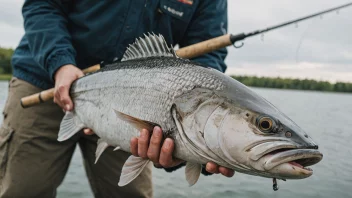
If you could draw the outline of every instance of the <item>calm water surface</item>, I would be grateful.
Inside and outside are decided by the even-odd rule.
[[[194,187],[188,187],[184,177],[184,168],[172,173],[167,173],[162,170],[154,170],[153,183],[154,181],[155,198],[204,197],[231,198],[235,197],[247,198],[315,198],[319,197],[336,198],[345,198],[352,197],[352,118],[352,94],[344,94],[266,89],[261,89],[255,88],[254,90],[267,99],[280,109],[310,134],[319,145],[321,151],[324,155],[324,159],[317,165],[313,167],[314,171],[314,175],[307,179],[287,182],[279,181],[280,190],[275,193],[272,189],[272,181],[268,179],[251,176],[237,173],[233,178],[226,178],[218,175],[212,176],[202,176]],[[89,198],[93,197],[88,184],[82,163],[79,148],[75,153],[67,175],[63,183],[58,190],[58,197],[63,198],[71,197],[74,198]],[[0,110],[2,110],[7,94],[7,82],[0,82]]]

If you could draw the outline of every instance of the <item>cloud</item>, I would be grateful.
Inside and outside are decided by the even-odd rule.
[[[278,77],[306,79],[312,79],[328,81],[333,82],[346,82],[351,81],[352,77],[352,73],[351,69],[347,69],[335,70],[333,65],[316,64],[307,62],[304,62],[296,64],[292,64],[288,62],[283,62],[281,63],[271,63],[263,65],[264,64],[250,63],[241,63],[239,67],[229,67],[227,73],[231,75],[251,75],[267,77]]]
[[[23,21],[21,13],[21,7],[23,3],[23,1],[19,1],[15,0],[16,1],[10,0],[0,0],[0,5],[1,3],[0,10],[0,20],[1,22],[10,25],[8,26],[18,27],[22,27],[22,21]]]
[[[228,67],[227,74],[243,74],[263,76],[276,76],[281,75],[287,77],[307,78],[320,79],[334,81],[348,81],[352,82],[352,22],[352,6],[339,11],[339,14],[331,13],[323,15],[322,19],[318,17],[314,19],[298,23],[298,28],[294,25],[289,26],[269,32],[264,34],[264,39],[262,40],[260,35],[248,38],[244,41],[245,45],[239,49],[232,47],[228,47],[229,54],[226,60]],[[247,33],[256,30],[261,29],[284,22],[344,4],[351,0],[287,0],[283,1],[275,0],[228,0],[229,33],[236,34],[244,32]],[[24,1],[0,0],[0,46],[15,48],[24,33],[23,26],[23,21],[21,13],[21,7]]]
[[[0,0],[0,46],[3,47],[10,47],[15,48],[19,42],[24,33],[23,26],[23,21],[21,13],[21,7],[23,3],[23,1],[4,0]]]
[[[264,76],[276,76],[281,75],[286,77],[309,78],[321,80],[339,81],[343,80],[352,82],[352,57],[351,53],[352,49],[352,24],[351,19],[352,7],[340,10],[338,15],[334,12],[309,20],[292,25],[266,33],[262,42],[261,36],[252,37],[245,39],[245,45],[240,49],[235,49],[229,46],[229,54],[226,60],[228,67],[227,74],[242,74]],[[298,0],[288,0],[284,1],[270,0],[263,1],[255,0],[244,1],[234,0],[229,0],[229,32],[235,34],[243,32],[247,33],[311,14],[350,2],[344,0],[326,1],[320,0],[312,0],[308,1]]]
[[[19,42],[24,33],[24,32],[23,28],[19,27],[12,26],[6,23],[4,23],[0,21],[0,47],[4,47],[8,48],[10,47],[14,48]]]

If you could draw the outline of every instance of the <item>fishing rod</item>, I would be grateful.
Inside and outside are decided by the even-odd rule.
[[[293,20],[277,25],[266,28],[267,29],[258,30],[248,33],[242,33],[234,35],[228,34],[218,37],[185,47],[176,50],[176,53],[179,57],[188,59],[200,56],[219,49],[233,45],[235,48],[239,48],[244,45],[243,41],[239,46],[237,43],[249,37],[250,37],[280,28],[302,21],[315,17],[319,16],[323,14],[342,9],[352,5],[352,2],[340,6],[323,11],[307,16],[303,17]],[[24,108],[32,106],[52,99],[54,95],[54,88],[22,98],[21,99],[21,106]],[[89,73],[94,72],[100,69],[101,65],[97,64],[82,71],[85,73]]]
[[[326,10],[307,16],[296,19],[283,23],[260,30],[252,31],[254,32],[236,34],[236,35],[229,34],[212,39],[196,44],[186,47],[182,48],[182,51],[179,56],[186,58],[191,58],[205,54],[218,49],[232,45],[236,48],[240,48],[244,45],[243,41],[240,45],[236,44],[240,41],[242,41],[247,38],[250,37],[277,29],[306,20],[312,18],[323,15],[323,14],[331,12],[345,8],[352,5],[352,2],[346,4]]]
[[[340,6],[323,11],[307,16],[303,17],[293,20],[280,24],[266,28],[267,29],[258,30],[248,33],[247,34],[243,33],[235,35],[231,35],[230,37],[232,44],[233,42],[234,47],[239,48],[243,46],[244,45],[243,41],[241,45],[235,45],[236,42],[243,40],[248,37],[254,36],[259,34],[263,34],[264,33],[272,30],[281,28],[289,25],[298,23],[298,22],[302,21],[319,16],[320,16],[326,13],[332,12],[336,10],[341,10],[339,9],[345,8],[352,5],[352,2]]]

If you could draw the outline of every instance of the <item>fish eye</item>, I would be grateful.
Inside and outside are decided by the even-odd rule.
[[[258,127],[262,132],[269,133],[272,131],[274,125],[274,121],[269,117],[260,117],[258,120]]]

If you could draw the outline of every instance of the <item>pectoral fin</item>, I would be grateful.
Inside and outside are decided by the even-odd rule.
[[[84,128],[83,122],[82,124],[80,120],[80,119],[72,112],[67,111],[62,121],[61,120],[60,129],[58,135],[58,141],[63,141],[68,139],[78,132],[82,129]]]
[[[202,166],[199,164],[188,162],[187,162],[185,170],[185,173],[186,179],[190,186],[194,185],[198,180],[201,172]]]
[[[143,170],[147,165],[148,165],[149,161],[148,159],[145,159],[131,155],[127,160],[123,166],[118,186],[124,186],[128,184],[134,180]]]
[[[160,125],[151,122],[139,119],[123,113],[116,110],[114,110],[118,118],[129,123],[130,124],[138,130],[141,131],[143,129],[147,129],[149,131],[153,131],[153,129],[155,126],[159,126]]]

